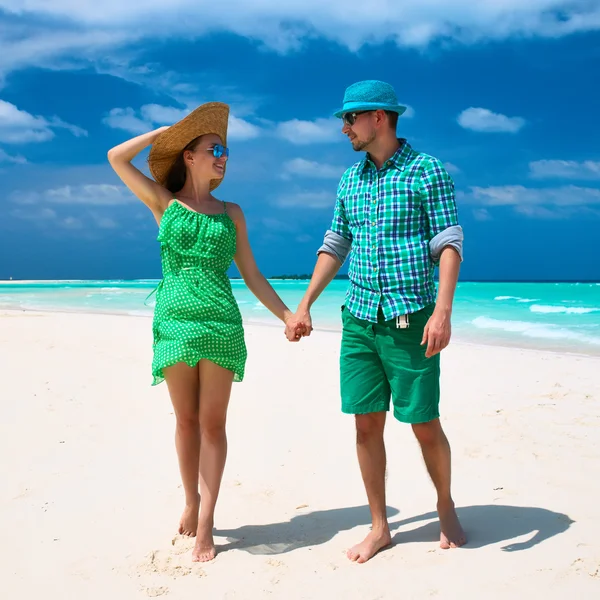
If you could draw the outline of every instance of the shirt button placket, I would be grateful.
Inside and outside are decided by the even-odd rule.
[[[378,293],[380,288],[379,283],[378,248],[377,250],[378,233],[378,229],[377,225],[379,216],[377,211],[380,187],[380,175],[378,172],[375,183],[376,189],[372,191],[372,203],[373,207],[371,225],[371,257],[372,271],[373,287]]]

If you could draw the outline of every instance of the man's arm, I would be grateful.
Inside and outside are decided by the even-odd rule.
[[[443,350],[450,343],[452,306],[461,263],[463,259],[462,245],[463,241],[463,233],[458,221],[458,217],[455,199],[454,182],[441,163],[434,159],[424,170],[422,178],[422,187],[424,202],[431,233],[430,250],[432,259],[439,267],[439,278],[438,293],[434,311],[425,328],[421,345],[427,344],[426,356],[431,357]]]
[[[309,336],[312,330],[312,319],[310,313],[310,309],[314,303],[327,286],[333,279],[339,270],[342,264],[335,255],[322,251],[319,255],[307,290],[299,305],[295,314],[286,322],[286,337],[291,341],[298,341],[301,336],[295,332],[304,326],[304,336]]]
[[[460,256],[454,247],[448,246],[442,250],[439,265],[439,282],[437,299],[434,311],[425,327],[421,345],[427,344],[425,356],[429,358],[440,352],[449,345],[451,334],[451,318],[454,295],[458,278],[461,260]]]
[[[343,190],[345,186],[345,178],[342,179],[339,185],[331,228],[326,232],[322,246],[318,250],[318,258],[307,290],[297,309],[295,315],[288,320],[286,326],[286,337],[291,341],[298,341],[302,335],[309,336],[312,330],[312,319],[310,313],[311,307],[335,276],[346,259],[352,245],[352,236],[346,216],[343,199]]]
[[[439,268],[439,276],[438,291],[436,303],[436,310],[442,311],[450,317],[452,310],[453,302],[460,269],[461,260],[460,256],[454,247],[450,246],[446,246],[441,252]]]
[[[448,247],[453,247],[459,255],[461,263],[463,259],[463,244],[464,236],[462,228],[460,225],[450,225],[441,231],[431,239],[429,244],[430,254],[434,264],[439,265],[442,251]]]

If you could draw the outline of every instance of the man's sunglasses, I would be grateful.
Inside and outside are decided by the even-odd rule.
[[[345,113],[342,117],[343,122],[347,125],[350,126],[354,125],[358,116],[367,112],[374,112],[372,111],[358,111],[360,112]]]
[[[229,148],[224,146],[220,144],[215,144],[212,148],[208,148],[208,151],[212,151],[213,155],[215,158],[219,158],[223,156],[229,157]]]

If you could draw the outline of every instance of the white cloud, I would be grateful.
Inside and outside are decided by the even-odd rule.
[[[55,211],[46,207],[33,207],[25,209],[20,208],[14,209],[10,212],[10,216],[20,219],[34,221],[47,221],[56,219],[57,216]]]
[[[301,158],[296,158],[285,163],[282,168],[282,179],[288,179],[297,176],[319,179],[337,179],[345,172],[345,167],[327,164],[316,161],[311,161]]]
[[[240,141],[257,138],[261,133],[261,129],[255,125],[245,120],[230,114],[228,129],[228,138],[234,140],[238,140]]]
[[[171,125],[178,121],[191,112],[191,109],[181,109],[173,107],[151,104],[140,107],[139,116],[132,107],[122,108],[115,108],[109,111],[108,115],[103,119],[103,123],[109,127],[126,131],[135,135],[142,134],[160,126]],[[259,127],[230,113],[228,132],[229,139],[241,141],[258,137],[262,131]]]
[[[84,228],[84,224],[82,219],[71,216],[60,219],[60,224],[63,228],[73,230],[80,230]]]
[[[24,222],[41,230],[46,235],[52,236],[68,234],[78,238],[91,239],[101,239],[104,232],[120,230],[121,219],[126,218],[130,224],[126,231],[128,235],[145,229],[148,218],[143,218],[144,223],[137,222],[131,223],[145,210],[139,202],[139,213],[135,208],[136,199],[125,186],[106,184],[84,184],[49,188],[36,191],[14,191],[8,197],[5,215],[9,223]]]
[[[191,111],[188,109],[182,109],[154,104],[143,105],[140,110],[143,120],[160,125],[171,125],[186,116]]]
[[[560,220],[561,219],[568,219],[573,217],[600,218],[600,210],[590,206],[555,206],[551,207],[545,206],[524,206],[515,208],[515,212],[524,216],[531,218]]]
[[[404,104],[406,107],[406,111],[399,117],[400,119],[409,118],[413,118],[415,115],[415,111],[413,107],[409,105],[405,104]],[[401,101],[399,103],[403,104]]]
[[[300,120],[296,119],[279,123],[276,127],[276,135],[279,137],[297,145],[305,145],[317,143],[332,142],[342,139],[341,132],[341,120],[333,118],[320,118],[313,121]]]
[[[394,43],[399,46],[424,48],[431,43],[441,43],[441,48],[515,38],[547,37],[556,38],[582,31],[600,30],[600,5],[590,0],[489,0],[477,4],[469,0],[405,0],[401,3],[383,0],[355,5],[349,11],[347,2],[314,0],[257,0],[229,0],[226,12],[219,3],[199,2],[195,0],[173,0],[167,12],[163,1],[153,0],[138,4],[116,0],[0,0],[0,12],[5,15],[4,24],[0,24],[0,81],[11,72],[30,67],[52,69],[93,69],[147,86],[186,104],[205,93],[230,101],[237,117],[246,117],[243,105],[257,100],[238,97],[233,103],[227,90],[214,89],[218,78],[194,75],[194,81],[176,72],[165,72],[155,65],[144,64],[145,54],[155,40],[194,40],[215,32],[228,32],[262,43],[264,47],[280,52],[300,50],[307,41],[323,38],[355,51],[366,45]],[[157,115],[134,114],[134,121],[126,114],[117,115],[127,131],[139,133],[143,122],[153,122]],[[256,137],[258,130],[251,126],[241,128],[240,138]],[[411,107],[404,115],[409,118],[414,112]],[[239,129],[234,121],[232,131]]]
[[[6,152],[0,148],[0,163],[24,164],[28,161],[23,157],[19,155],[11,155]]]
[[[283,208],[298,207],[313,209],[332,209],[335,202],[335,194],[327,191],[320,191],[316,192],[310,191],[303,191],[299,192],[293,192],[289,194],[282,194],[274,200],[274,204]]]
[[[22,205],[44,205],[48,204],[61,205],[74,205],[107,206],[121,205],[136,200],[135,196],[124,186],[108,184],[88,184],[84,185],[74,186],[67,185],[38,192],[13,192],[10,197],[11,202]]]
[[[85,227],[85,223],[82,218],[69,215],[65,216],[58,213],[54,210],[43,206],[33,206],[26,209],[21,208],[13,209],[9,214],[12,218],[30,222],[37,227],[43,230],[55,231],[57,229],[62,229],[74,231],[82,231]]]
[[[482,208],[477,208],[472,211],[474,218],[479,221],[487,221],[492,220],[492,217],[488,209]]]
[[[297,232],[297,224],[289,221],[270,216],[268,217],[262,217],[253,221],[249,217],[248,225],[252,224],[252,229],[263,228],[279,233],[293,233]]]
[[[25,111],[19,109],[13,104],[0,99],[0,142],[12,144],[19,144],[33,142],[42,142],[50,140],[55,136],[54,129],[59,128],[63,128],[68,130],[74,135],[78,137],[83,136],[87,136],[87,132],[79,127],[66,123],[57,117],[52,117],[49,119],[39,116],[35,116]]]
[[[566,215],[559,210],[557,211],[555,207],[551,208],[543,206],[538,206],[525,205],[521,206],[516,206],[514,210],[519,214],[532,218],[553,219],[561,218]]]
[[[530,188],[519,185],[507,186],[477,187],[471,187],[469,192],[459,194],[460,201],[471,204],[478,204],[484,206],[523,206],[542,205],[569,206],[600,205],[600,189],[575,186],[571,185],[553,188]]]
[[[67,185],[60,188],[46,190],[44,195],[49,202],[61,204],[104,205],[102,206],[117,205],[127,202],[131,202],[137,200],[134,196],[125,186],[108,184],[86,184],[88,185],[74,186]]]
[[[152,124],[136,116],[135,111],[131,108],[115,108],[110,110],[108,115],[103,119],[103,123],[109,127],[115,129],[120,129],[136,135],[142,134],[152,129]]]
[[[485,108],[474,108],[472,107],[465,110],[458,116],[457,120],[461,127],[475,131],[482,132],[504,132],[515,133],[519,131],[526,123],[524,119],[520,117],[508,117],[502,114],[495,113]]]
[[[552,178],[577,179],[585,180],[586,179],[600,179],[600,161],[594,161],[588,160],[583,162],[559,160],[540,160],[529,163],[530,177],[539,179]]]
[[[18,17],[35,15],[38,22],[47,17],[53,27],[63,23],[63,30],[56,31],[51,41],[47,32],[20,39],[21,47],[13,59],[5,48],[0,55],[6,66],[15,61],[23,63],[23,54],[33,63],[38,56],[45,60],[52,51],[76,57],[75,51],[88,55],[91,49],[101,52],[113,41],[114,46],[128,38],[180,36],[190,38],[190,23],[194,23],[194,34],[198,36],[217,31],[227,31],[260,41],[268,47],[283,52],[301,48],[303,41],[311,37],[321,36],[356,51],[365,44],[391,42],[403,46],[422,48],[437,40],[452,41],[467,44],[519,37],[540,37],[557,38],[580,31],[592,31],[600,28],[600,8],[597,2],[576,0],[497,0],[475,3],[470,0],[405,0],[401,3],[387,0],[349,5],[341,0],[285,0],[260,0],[252,3],[247,0],[229,0],[226,12],[219,3],[199,2],[195,0],[173,0],[166,12],[162,0],[149,0],[139,4],[117,0],[52,0],[0,0],[0,8]]]
[[[119,226],[116,220],[106,216],[94,214],[93,217],[98,227],[102,229],[115,229]]]
[[[461,169],[453,163],[449,162],[444,162],[444,165],[447,171],[451,174],[457,174],[461,172]]]
[[[459,203],[466,205],[477,205],[481,208],[473,208],[473,214],[476,219],[481,220],[491,219],[491,209],[499,207],[509,207],[515,212],[524,216],[542,218],[555,218],[587,215],[595,217],[600,216],[600,189],[594,188],[573,186],[573,185],[551,188],[530,188],[519,185],[509,186],[473,187],[467,192],[458,192],[457,197]]]
[[[115,31],[114,29],[98,30],[88,27],[72,28],[67,19],[51,22],[45,27],[39,22],[34,26],[28,26],[26,20],[12,19],[10,26],[0,27],[0,81],[7,73],[30,67],[54,69],[68,69],[95,64],[99,65],[105,61],[108,52],[121,46],[135,41],[140,34],[132,30]],[[0,10],[7,3],[0,0]]]
[[[49,122],[49,126],[54,129],[57,128],[61,128],[66,129],[76,137],[87,137],[89,132],[77,126],[67,123],[56,117],[52,117]]]

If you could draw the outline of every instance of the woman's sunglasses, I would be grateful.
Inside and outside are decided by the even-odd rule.
[[[213,147],[208,149],[208,151],[212,151],[213,155],[215,158],[219,158],[223,156],[229,157],[229,148],[224,146],[220,144],[215,144]]]

